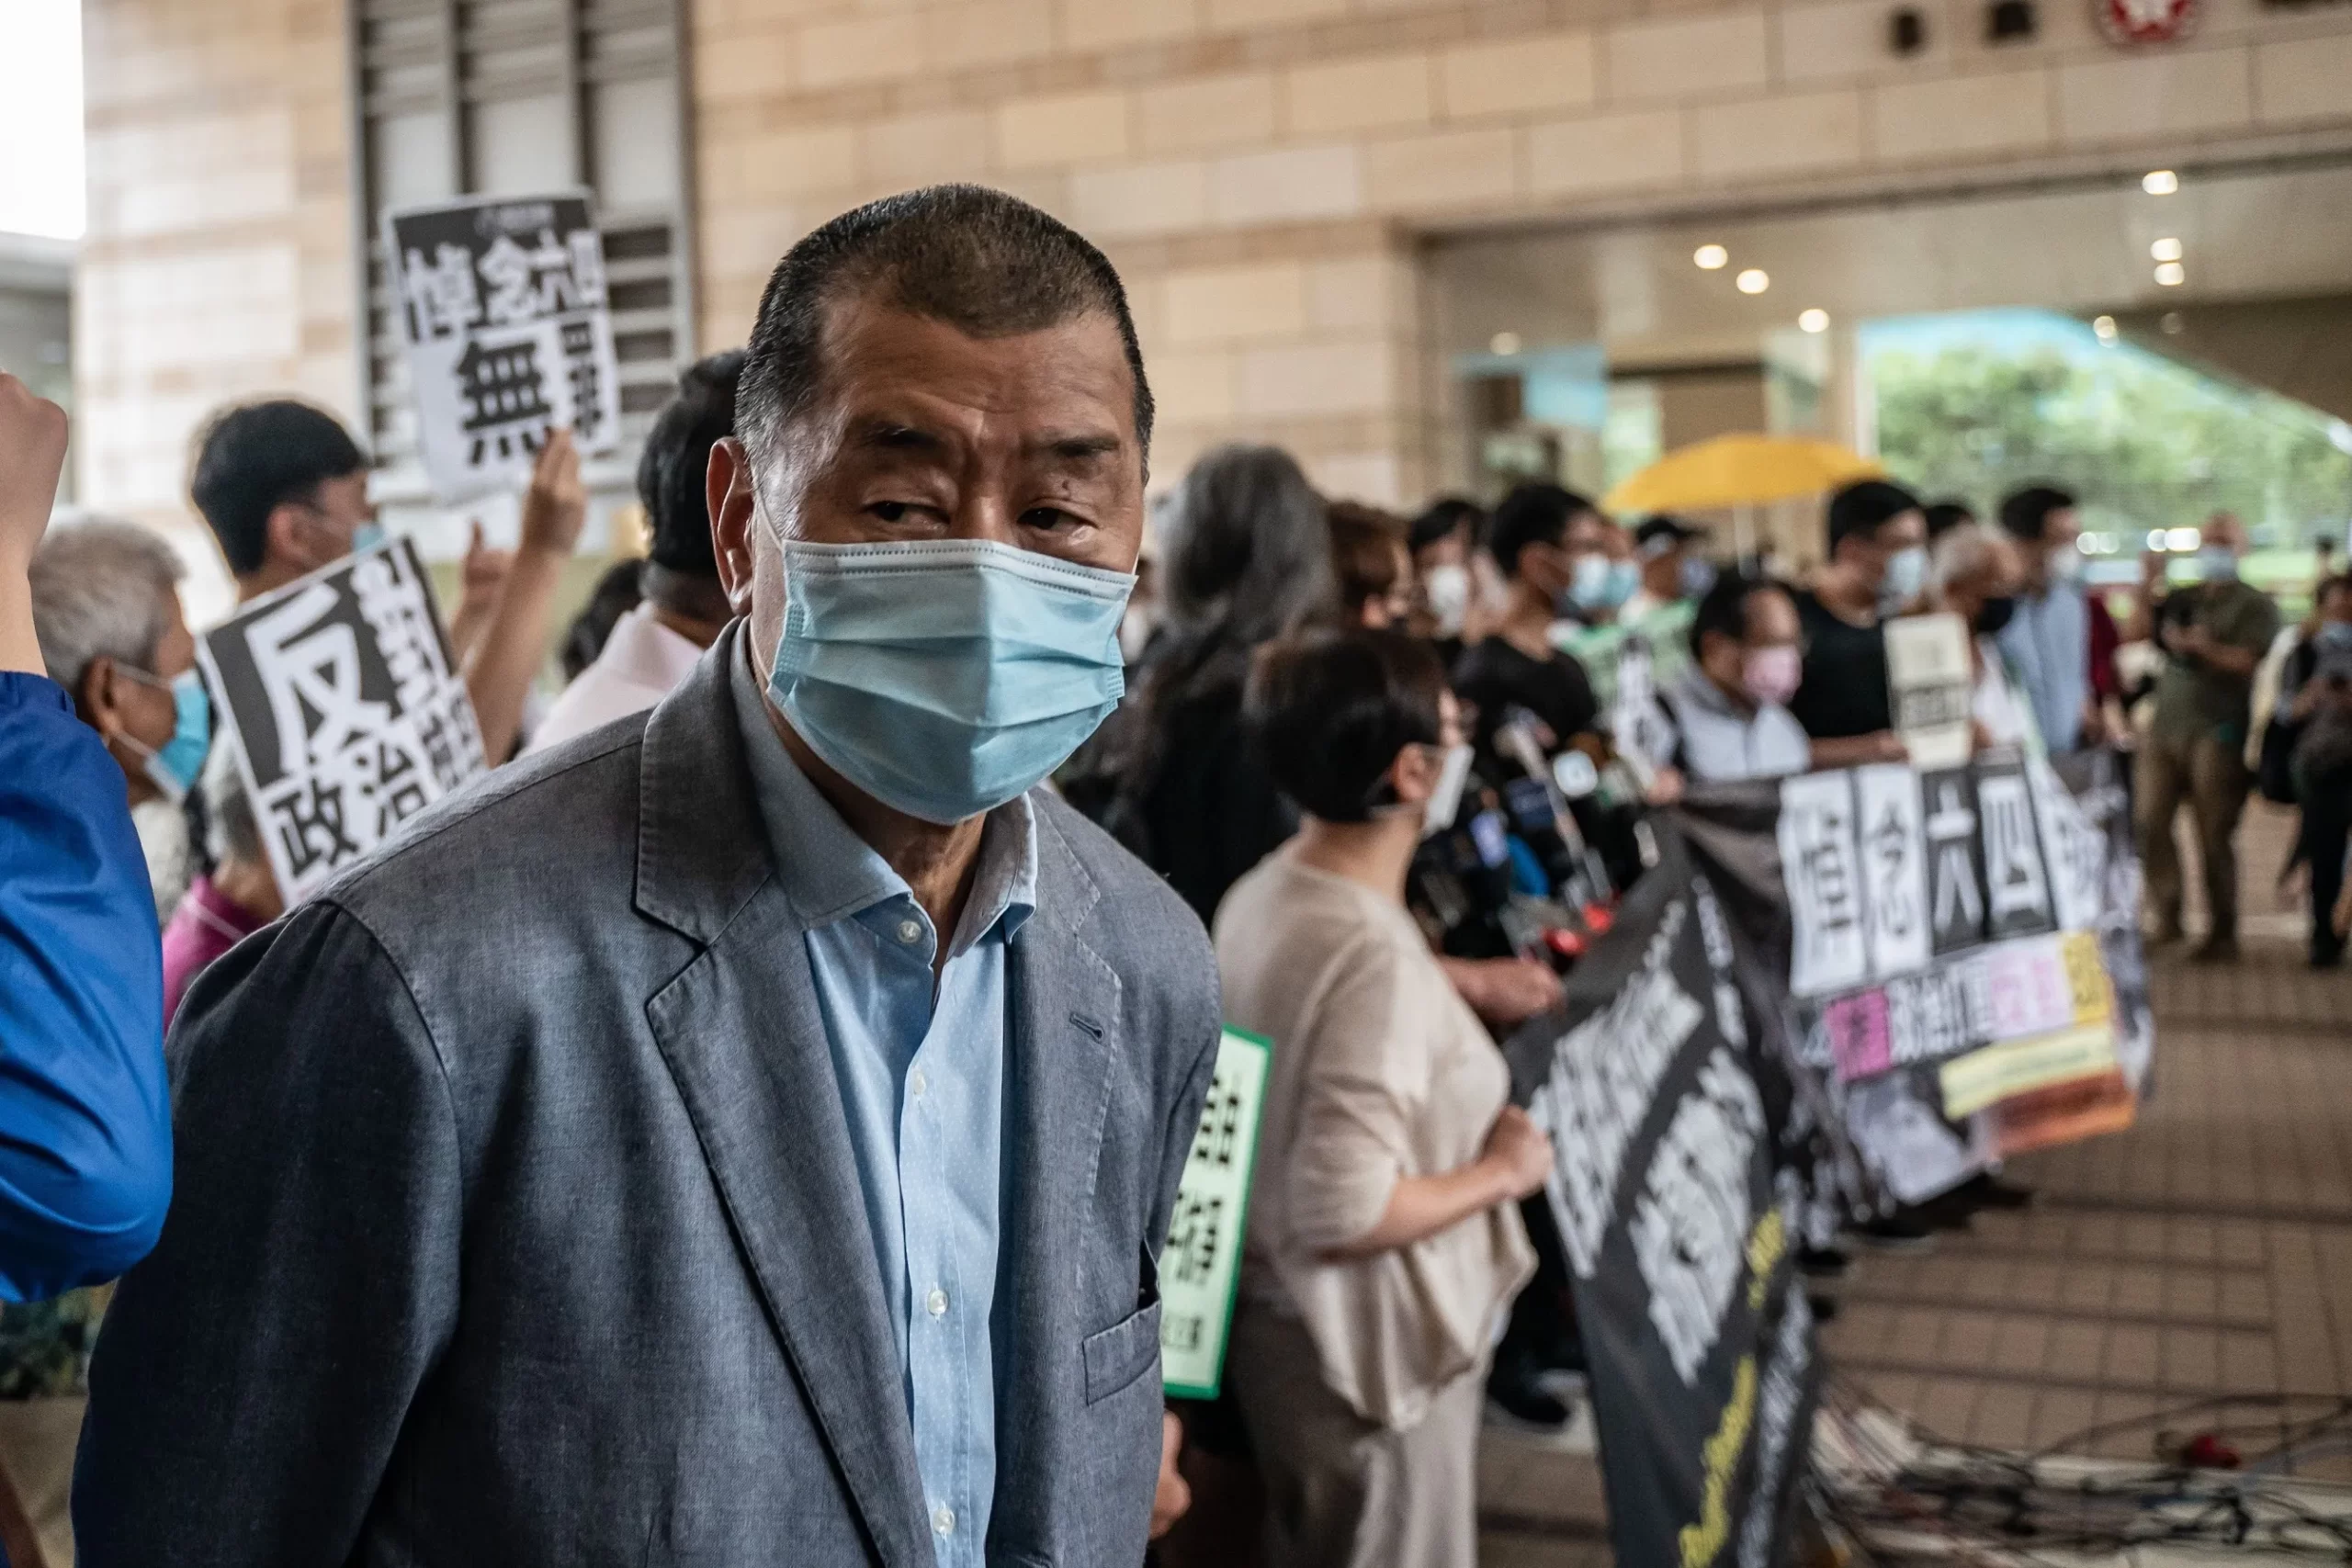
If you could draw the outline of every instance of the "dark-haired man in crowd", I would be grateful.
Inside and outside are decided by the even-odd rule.
[[[2018,544],[2023,580],[2011,617],[1996,637],[2004,660],[2027,696],[2041,739],[2049,752],[2063,753],[2098,744],[2105,737],[2101,698],[2114,684],[2111,671],[2103,682],[2098,671],[2102,659],[2110,663],[2117,638],[2111,617],[2097,595],[2087,592],[2082,582],[2084,558],[2078,546],[2081,529],[2074,496],[2046,485],[2018,491],[2004,501],[2000,514],[2002,529]]]
[[[1811,761],[1816,769],[1905,759],[1908,753],[1894,730],[1883,617],[1910,608],[1926,585],[1926,525],[1919,503],[1908,491],[1885,481],[1867,480],[1849,486],[1831,497],[1826,520],[1828,558],[1811,588],[1794,596],[1805,642],[1803,682],[1788,705],[1813,741]]]
[[[571,682],[533,732],[528,750],[540,750],[651,706],[683,681],[732,615],[718,579],[706,499],[706,478],[710,446],[733,433],[736,393],[743,355],[739,350],[709,355],[682,373],[678,390],[655,419],[638,465],[637,490],[648,517],[651,546],[639,575],[642,600],[616,621],[595,660]]]
[[[1447,496],[1437,501],[1412,521],[1407,538],[1417,593],[1408,629],[1433,644],[1442,659],[1451,663],[1485,628],[1473,615],[1478,594],[1472,567],[1485,514],[1473,502]]]
[[[379,542],[383,533],[367,491],[367,458],[334,416],[299,400],[274,399],[227,407],[215,414],[200,437],[190,492],[234,580],[240,603],[250,602]],[[452,626],[479,618],[480,637],[456,637],[486,756],[497,762],[511,755],[522,725],[525,702],[545,649],[548,623],[563,565],[575,548],[587,509],[577,453],[568,431],[556,431],[542,447],[523,502],[520,545],[511,559],[490,564],[477,545],[468,562],[469,587],[483,581],[492,604],[476,617],[461,605]]]
[[[1532,483],[1517,487],[1498,504],[1488,524],[1487,548],[1506,581],[1507,592],[1500,616],[1487,637],[1465,650],[1453,673],[1456,694],[1476,708],[1476,740],[1482,753],[1491,754],[1495,729],[1517,709],[1532,714],[1550,731],[1555,747],[1594,728],[1600,707],[1585,667],[1552,645],[1551,630],[1574,574],[1567,543],[1572,524],[1586,517],[1603,526],[1588,500],[1557,485]]]
[[[1785,705],[1797,688],[1802,670],[1799,617],[1787,589],[1768,578],[1731,575],[1717,581],[1697,604],[1688,635],[1694,661],[1662,694],[1679,739],[1674,763],[1691,781],[1702,784],[1775,777],[1807,771],[1810,749],[1806,736]]]
[[[823,224],[785,255],[765,290],[739,384],[738,433],[713,449],[707,491],[720,578],[738,618],[643,725],[617,723],[531,758],[461,797],[205,972],[175,1030],[179,1188],[158,1253],[121,1285],[95,1367],[74,1519],[84,1568],[169,1562],[562,1566],[590,1562],[1131,1564],[1142,1561],[1164,1442],[1157,1265],[1220,1035],[1217,988],[1206,934],[1169,886],[1039,784],[1113,708],[1122,687],[1117,634],[1140,541],[1151,403],[1123,286],[1102,254],[1046,214],[998,192],[946,186],[885,198]]]

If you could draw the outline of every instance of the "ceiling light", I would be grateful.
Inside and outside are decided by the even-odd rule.
[[[1702,270],[1718,270],[1727,265],[1729,257],[1727,249],[1720,243],[1708,243],[1698,247],[1692,257],[1694,264]]]
[[[1736,286],[1741,292],[1751,295],[1760,294],[1770,288],[1769,275],[1761,269],[1750,268],[1740,272],[1736,278]]]
[[[1489,343],[1490,351],[1495,355],[1507,356],[1518,354],[1521,347],[1521,340],[1517,333],[1506,331],[1495,333]]]
[[[2160,330],[2166,335],[2180,335],[2185,329],[2185,320],[2179,311],[2166,311],[2160,319],[2159,323]]]
[[[2159,286],[2175,287],[2185,283],[2185,268],[2178,261],[2166,261],[2154,267],[2154,279]]]
[[[2160,263],[2182,261],[2184,254],[2183,243],[2177,237],[2165,237],[2154,241],[2150,248],[2151,259]]]
[[[2146,536],[2146,547],[2150,551],[2162,552],[2166,549],[2167,532],[2163,529],[2151,529]]]
[[[2176,193],[2179,187],[2179,178],[2174,171],[2167,169],[2160,169],[2149,173],[2143,177],[2142,187],[2145,193],[2154,196],[2165,196]]]
[[[1800,329],[1805,333],[1817,334],[1826,331],[1830,323],[1830,318],[1826,310],[1816,308],[1804,310],[1797,319]]]
[[[2098,341],[2104,344],[2112,344],[2118,338],[2118,326],[2111,315],[2100,315],[2092,321],[2092,329]]]
[[[2188,553],[2196,551],[2201,544],[2201,531],[2193,526],[2173,527],[2165,532],[2165,547],[2171,553]]]

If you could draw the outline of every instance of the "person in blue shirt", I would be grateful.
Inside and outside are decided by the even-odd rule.
[[[76,718],[69,695],[47,677],[32,621],[29,564],[53,500],[67,434],[63,412],[0,373],[0,1301],[30,1302],[121,1274],[154,1246],[171,1191],[172,1148],[162,1040],[160,940],[144,859],[130,817],[125,774],[95,730]]]

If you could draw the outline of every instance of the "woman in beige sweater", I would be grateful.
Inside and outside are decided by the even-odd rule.
[[[1433,653],[1391,632],[1313,633],[1264,649],[1251,676],[1244,716],[1272,777],[1305,813],[1301,832],[1235,885],[1219,909],[1215,934],[1228,1020],[1274,1042],[1228,1370],[1268,1488],[1271,1561],[1280,1568],[1468,1568],[1476,1560],[1474,1467],[1484,1373],[1498,1317],[1533,1269],[1515,1201],[1539,1189],[1552,1163],[1549,1142],[1508,1099],[1508,1072],[1490,1037],[1449,984],[1403,902],[1408,866],[1424,831],[1451,823],[1469,762],[1458,714]]]

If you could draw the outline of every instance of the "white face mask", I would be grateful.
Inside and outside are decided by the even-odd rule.
[[[1425,838],[1451,828],[1458,815],[1475,754],[1474,747],[1464,744],[1446,748],[1438,782],[1425,807],[1421,835]]]
[[[2050,579],[2056,582],[2070,582],[2077,581],[2083,576],[2085,561],[2080,549],[2072,545],[2054,547],[2049,553],[2047,566]]]
[[[1428,605],[1438,625],[1441,635],[1450,637],[1459,634],[1466,618],[1471,585],[1468,570],[1464,565],[1448,563],[1433,566],[1424,574],[1423,586]]]

